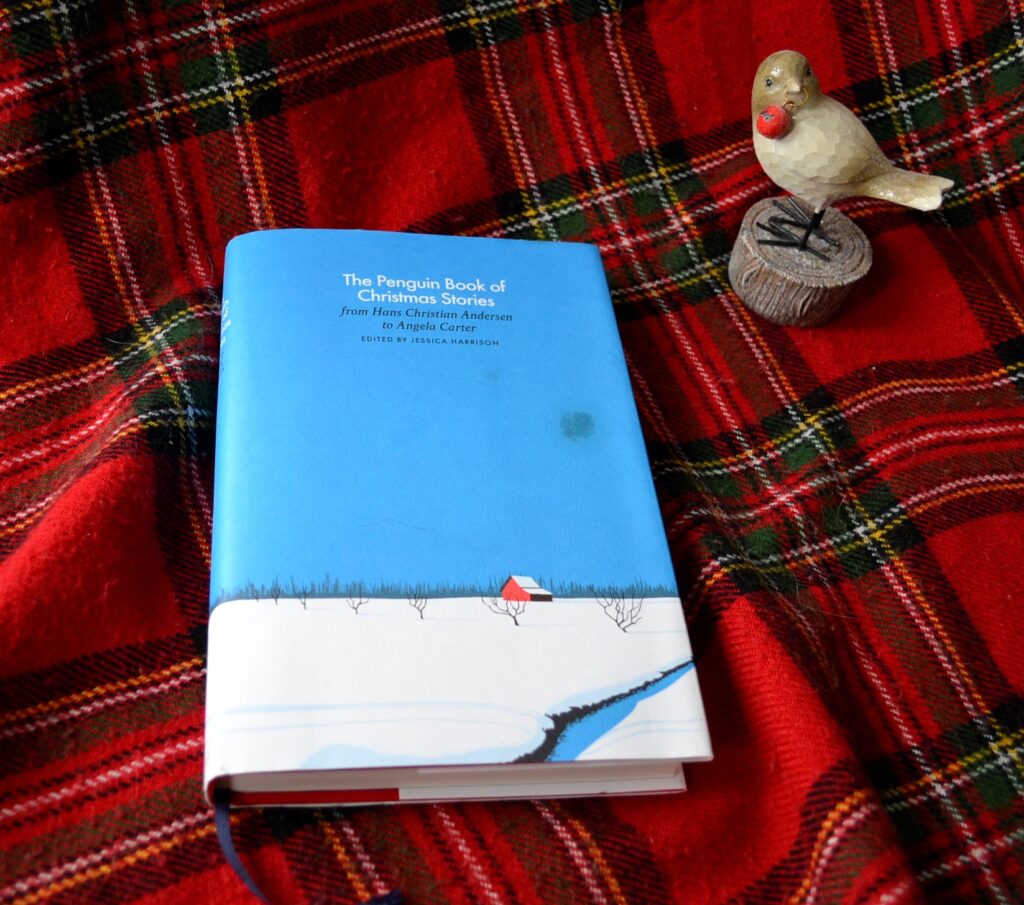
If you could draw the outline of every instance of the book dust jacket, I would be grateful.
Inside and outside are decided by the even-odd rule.
[[[710,747],[686,629],[615,320],[597,248],[585,245],[351,231],[285,230],[245,234],[230,243],[226,259],[216,460],[207,729],[207,784],[242,776],[300,776],[309,789],[353,771],[545,764],[630,764],[707,759]]]

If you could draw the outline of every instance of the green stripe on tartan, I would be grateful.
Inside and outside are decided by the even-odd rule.
[[[178,297],[165,304],[150,315],[145,324],[131,323],[101,338],[102,342],[123,380],[127,382],[140,371],[151,366],[175,346],[180,354],[185,345],[211,352],[216,348],[218,325],[213,318],[199,318],[190,298]],[[211,371],[210,378],[215,381],[217,372]]]
[[[781,524],[761,524],[760,520],[749,528],[734,527],[728,534],[718,530],[708,531],[701,539],[707,554],[726,570],[741,591],[767,590],[799,596],[801,586],[816,583],[808,569],[815,561],[839,560],[850,579],[858,579],[887,565],[906,551],[922,543],[923,538],[891,489],[878,478],[861,479],[842,496],[832,487],[818,516],[804,507],[802,514],[807,538],[788,536],[784,543],[780,537]],[[812,549],[800,551],[802,543],[811,543]],[[793,535],[793,526],[787,524],[787,535]],[[779,518],[789,517],[784,509]]]
[[[834,397],[823,387],[818,387],[798,402],[763,419],[762,425],[781,456],[783,464],[788,471],[797,472],[824,457],[830,457],[838,451],[856,448],[856,441]]]
[[[253,122],[280,112],[283,102],[278,85],[272,74],[274,70],[268,42],[259,41],[239,46],[231,51],[218,52],[183,58],[179,64],[179,73],[183,89],[190,96],[197,99],[190,104],[197,134],[229,130],[239,123]],[[244,88],[223,87],[244,85]]]

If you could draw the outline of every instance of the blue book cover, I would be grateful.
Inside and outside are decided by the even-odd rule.
[[[687,633],[599,251],[588,245],[358,231],[276,230],[241,235],[229,243],[225,267],[215,478],[207,728],[206,788],[229,784],[242,804],[499,797],[680,788],[679,762],[708,758],[710,749]]]

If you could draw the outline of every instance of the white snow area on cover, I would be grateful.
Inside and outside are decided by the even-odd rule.
[[[507,762],[538,747],[552,722],[546,715],[628,690],[691,658],[677,597],[645,600],[640,622],[623,633],[592,598],[528,602],[517,627],[509,617],[489,611],[481,598],[429,599],[422,618],[405,599],[371,599],[354,613],[344,599],[311,599],[304,610],[299,601],[282,597],[277,605],[268,600],[227,602],[216,607],[210,621],[206,775],[283,770]],[[632,712],[578,755],[579,760],[698,759],[710,754],[695,674],[692,669],[665,689],[639,702]]]

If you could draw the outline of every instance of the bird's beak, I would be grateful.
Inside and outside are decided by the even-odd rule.
[[[797,106],[802,106],[807,100],[807,96],[801,81],[795,78],[791,78],[785,85],[786,94],[788,99],[787,103]]]

